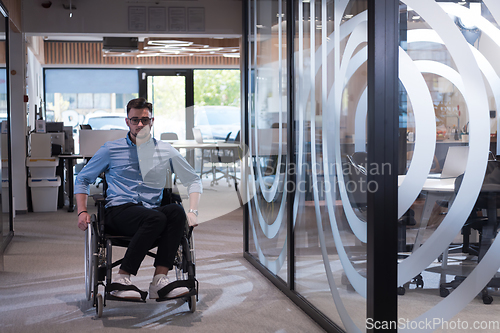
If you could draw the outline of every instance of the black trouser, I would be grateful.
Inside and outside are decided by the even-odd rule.
[[[105,212],[105,222],[106,232],[118,236],[127,236],[132,238],[124,256],[120,269],[121,269],[135,276],[139,268],[147,253],[152,247],[154,243],[158,240],[158,248],[155,261],[154,266],[163,266],[172,269],[176,252],[179,246],[185,225],[186,217],[183,207],[176,204],[171,204],[153,209],[145,207],[139,204],[133,204],[133,203],[107,208]]]

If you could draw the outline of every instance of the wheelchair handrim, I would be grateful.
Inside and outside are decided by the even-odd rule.
[[[95,249],[93,239],[93,234],[92,227],[93,226],[89,225],[86,231],[85,236],[85,281],[86,295],[87,301],[90,301],[92,296],[93,280],[94,275],[93,268],[93,261]]]

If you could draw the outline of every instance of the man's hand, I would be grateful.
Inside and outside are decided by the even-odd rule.
[[[83,231],[84,231],[88,228],[88,224],[90,224],[90,215],[86,212],[82,212],[78,217],[78,227]]]
[[[187,215],[188,223],[190,227],[194,227],[198,226],[197,218],[196,214],[192,213],[193,212],[188,212]]]

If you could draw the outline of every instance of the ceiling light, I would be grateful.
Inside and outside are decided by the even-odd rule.
[[[187,41],[169,40],[148,40],[148,45],[164,47],[181,47],[190,46],[194,43],[192,42]]]
[[[161,54],[157,53],[145,53],[143,54],[138,54],[137,57],[151,57],[158,56]]]
[[[240,58],[240,54],[239,53],[237,54],[223,54],[223,57],[234,58]]]

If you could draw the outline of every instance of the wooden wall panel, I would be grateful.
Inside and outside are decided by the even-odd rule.
[[[22,17],[21,0],[2,0],[2,2],[8,11],[10,20],[13,25],[11,25],[11,29],[12,29],[17,32],[21,32],[22,30]]]
[[[0,41],[0,66],[1,66],[5,67],[6,61],[6,54],[5,45],[6,45],[5,41]]]
[[[239,58],[228,58],[221,55],[201,56],[152,56],[148,57],[126,56],[104,56],[102,49],[102,42],[75,42],[53,41],[45,41],[44,46],[45,64],[50,65],[104,65],[145,66],[143,67],[152,66],[163,65],[167,67],[170,65],[187,67],[192,66],[219,67],[223,66],[234,67],[239,67]]]

